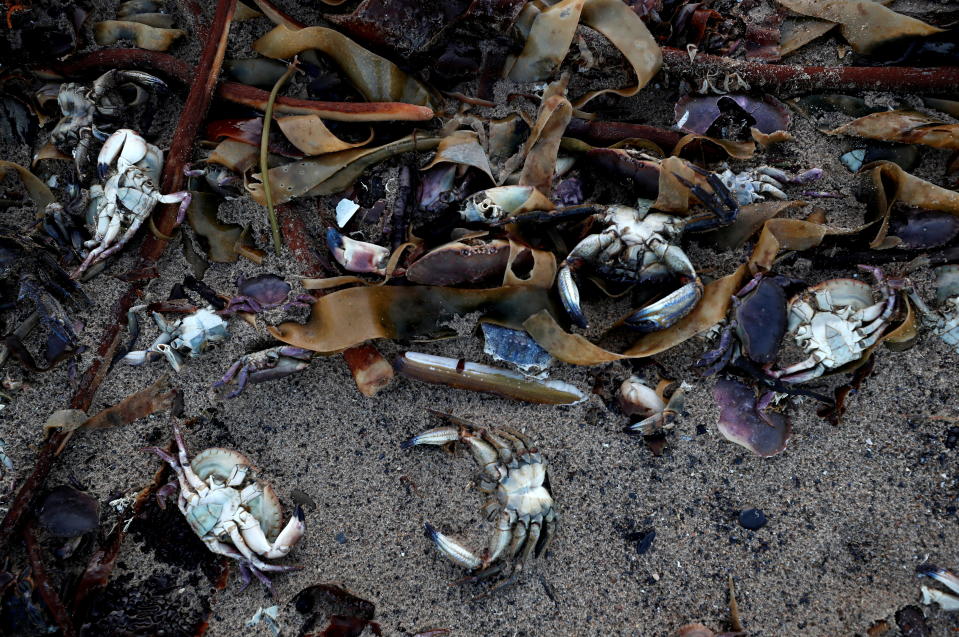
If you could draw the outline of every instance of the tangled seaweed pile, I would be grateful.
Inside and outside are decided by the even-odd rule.
[[[0,63],[0,128],[19,154],[0,162],[0,280],[0,365],[5,365],[0,410],[15,410],[20,393],[39,374],[58,374],[73,396],[52,397],[46,438],[31,474],[16,466],[0,440],[0,461],[21,480],[0,528],[7,563],[0,578],[3,630],[73,634],[205,630],[209,599],[194,601],[190,619],[160,620],[153,594],[181,603],[175,575],[111,577],[129,529],[152,538],[159,523],[168,537],[149,539],[159,562],[189,571],[174,541],[196,536],[212,553],[234,559],[245,584],[298,568],[280,563],[306,533],[305,497],[289,512],[248,456],[214,445],[190,458],[180,429],[212,423],[159,367],[179,372],[212,358],[222,370],[205,383],[219,401],[289,391],[286,379],[342,353],[361,395],[371,398],[401,377],[545,406],[603,402],[658,457],[671,445],[690,390],[710,383],[721,436],[763,458],[786,450],[795,415],[816,403],[819,415],[837,426],[878,364],[887,365],[925,333],[959,354],[959,119],[956,14],[905,15],[871,0],[678,2],[669,0],[456,1],[445,4],[372,0],[296,12],[267,0],[219,0],[210,18],[197,3],[129,0],[107,11],[79,3],[66,15],[44,0],[8,6]],[[562,492],[554,495],[547,472],[550,431],[530,422],[528,432],[439,413],[448,422],[402,444],[465,446],[479,465],[492,536],[486,549],[473,550],[426,523],[426,535],[441,553],[470,573],[464,581],[497,580],[483,595],[517,582],[530,557],[542,556],[561,529]],[[44,483],[75,432],[123,425],[169,410],[175,442],[164,447],[165,426],[140,444],[166,464],[138,493],[121,484],[107,511],[81,489]],[[321,583],[304,590],[293,602],[312,631],[319,620],[311,594],[360,609],[328,612],[330,634],[378,633],[373,604]],[[156,369],[157,382],[90,416],[100,383],[132,367]],[[831,68],[791,66],[782,59],[833,37],[843,64]],[[842,139],[845,153],[809,166],[798,144]],[[568,365],[619,376],[586,389],[569,380]],[[459,348],[475,360],[439,355],[426,342],[453,338],[481,341]],[[278,609],[269,606],[253,618],[278,634]],[[122,286],[109,305],[100,299],[107,278]],[[679,349],[699,362],[663,364]],[[714,634],[699,624],[682,627],[679,634]],[[231,40],[231,31],[254,39],[250,48]],[[164,509],[175,493],[182,519]],[[796,140],[800,121],[816,140]],[[825,167],[841,163],[849,173],[839,178]],[[742,631],[731,594],[732,631]],[[182,58],[202,47],[195,67]],[[884,101],[861,95],[886,90]]]

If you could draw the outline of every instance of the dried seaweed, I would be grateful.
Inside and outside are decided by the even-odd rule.
[[[20,165],[12,162],[0,160],[0,181],[4,180],[9,170],[13,170],[18,174],[32,201],[37,205],[38,209],[41,213],[49,204],[57,202],[54,195],[48,186],[31,172],[27,169]]]
[[[435,148],[443,138],[432,136],[408,136],[379,147],[352,149],[287,164],[269,169],[269,178],[276,191],[275,204],[282,204],[298,197],[307,197],[329,194],[345,189],[369,166],[397,154]],[[264,206],[266,201],[261,183],[251,183],[247,187],[255,201]]]
[[[139,22],[108,20],[99,22],[95,26],[95,36],[97,44],[104,45],[111,45],[121,40],[132,40],[138,48],[161,52],[167,50],[177,38],[184,36],[186,32],[179,29],[159,28]]]
[[[323,27],[308,27],[294,31],[282,25],[276,27],[254,43],[253,48],[262,55],[276,59],[286,59],[309,49],[319,50],[332,58],[366,100],[376,102],[403,102],[416,105],[431,106],[433,101],[427,88],[422,84],[402,71],[392,62],[370,52],[340,33]]]
[[[869,175],[873,188],[873,197],[870,203],[870,213],[872,217],[879,220],[879,227],[875,236],[870,244],[870,248],[885,248],[896,247],[901,241],[896,237],[887,237],[890,215],[893,207],[897,202],[930,210],[943,211],[959,216],[959,193],[936,185],[909,174],[896,164],[889,162],[883,162],[870,169]]]
[[[276,124],[290,142],[307,156],[312,156],[341,151],[366,145],[372,140],[374,134],[372,130],[366,140],[355,142],[347,142],[336,137],[325,125],[319,115],[312,114],[308,115],[299,115],[277,118]]]
[[[780,4],[797,13],[840,24],[842,34],[856,52],[865,53],[883,43],[906,36],[919,36],[937,33],[943,30],[916,19],[895,12],[879,3],[872,0],[833,0],[826,2],[819,0],[777,0]]]
[[[439,163],[448,162],[477,169],[488,175],[491,181],[495,181],[493,176],[488,157],[479,142],[477,132],[464,130],[456,130],[443,138],[439,143],[434,158],[420,170],[427,170]]]
[[[942,149],[959,150],[959,124],[948,124],[919,112],[898,110],[873,113],[857,119],[839,127],[824,132],[830,135],[849,135],[878,140],[908,144],[920,144]]]

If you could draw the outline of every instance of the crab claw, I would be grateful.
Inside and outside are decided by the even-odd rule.
[[[390,252],[387,248],[370,243],[355,240],[343,235],[331,226],[327,231],[327,245],[337,262],[350,272],[385,274],[385,268],[390,256]]]
[[[134,131],[129,129],[119,129],[108,137],[98,156],[97,171],[98,178],[104,180],[112,164],[116,160],[120,169],[124,169],[128,165],[135,164],[144,158],[147,154],[148,149],[146,141]]]
[[[658,301],[642,308],[624,320],[626,325],[641,332],[650,332],[663,330],[673,325],[692,311],[702,297],[703,289],[701,282],[697,279],[690,282]]]
[[[472,570],[480,568],[484,561],[460,544],[439,532],[430,523],[424,523],[424,528],[426,536],[430,539],[439,551],[441,553],[456,564],[464,568]]]
[[[562,264],[557,276],[557,285],[560,298],[567,313],[572,321],[578,326],[584,329],[588,327],[588,322],[581,308],[579,291],[569,262]]]

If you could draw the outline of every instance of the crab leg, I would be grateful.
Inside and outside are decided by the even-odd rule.
[[[174,435],[179,451],[179,463],[186,479],[193,488],[193,489],[200,490],[207,488],[203,480],[198,477],[194,472],[191,465],[186,448],[185,442],[178,426],[174,424],[173,429]]]
[[[656,302],[641,308],[636,312],[625,319],[627,325],[642,332],[655,331],[665,329],[673,325],[692,311],[702,298],[703,287],[698,278],[683,286]]]
[[[235,519],[238,525],[245,544],[253,551],[269,559],[285,557],[296,543],[300,540],[305,532],[305,516],[302,508],[298,505],[286,527],[282,530],[272,544],[267,540],[258,520],[248,512],[243,510],[238,511]]]
[[[509,511],[503,511],[500,515],[491,537],[488,549],[488,553],[484,561],[484,567],[487,567],[503,554],[509,543],[512,536],[512,516]]]
[[[450,538],[440,533],[429,523],[425,523],[424,526],[426,535],[433,543],[440,552],[456,564],[462,567],[471,570],[479,569],[483,564],[482,560],[463,546]]]
[[[459,440],[459,430],[455,427],[439,427],[422,432],[401,443],[401,448],[404,449],[418,445],[430,445],[441,446],[445,444]]]

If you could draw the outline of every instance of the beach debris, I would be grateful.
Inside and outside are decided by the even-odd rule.
[[[625,428],[627,432],[639,433],[645,436],[651,436],[672,428],[676,419],[683,409],[686,392],[693,387],[684,381],[677,386],[673,381],[661,381],[655,389],[646,384],[642,379],[632,376],[621,383],[618,395],[618,402],[623,413],[631,419],[638,419]],[[664,393],[672,387],[672,393],[668,398]]]
[[[99,521],[99,505],[96,499],[84,492],[67,485],[61,485],[51,490],[43,501],[37,514],[39,525],[54,537],[71,538],[80,536],[97,528]]]
[[[249,383],[256,384],[282,378],[307,368],[314,354],[312,351],[292,346],[275,346],[245,355],[233,363],[221,379],[212,384],[212,388],[219,388],[235,382],[238,387],[225,396],[227,398],[234,398],[240,395]]]
[[[281,627],[277,620],[279,609],[279,605],[274,605],[269,607],[260,607],[252,617],[244,624],[249,628],[254,628],[261,623],[264,625],[273,637],[278,637],[281,633]]]
[[[766,525],[767,519],[762,510],[753,508],[741,511],[738,517],[738,523],[744,528],[755,531]]]
[[[116,404],[108,407],[88,418],[84,411],[76,409],[57,410],[49,416],[44,426],[44,430],[57,429],[62,433],[70,434],[79,429],[100,429],[126,425],[156,412],[173,408],[179,393],[178,389],[170,387],[168,374],[164,374],[151,385],[126,397]],[[69,434],[57,449],[57,454],[63,449],[69,439]]]
[[[12,635],[47,634],[58,632],[58,626],[48,622],[49,613],[33,574],[33,569],[29,564],[17,575],[6,570],[8,563],[0,573],[0,600],[4,612],[0,613],[0,632]]]
[[[936,280],[936,295],[938,310],[933,310],[927,306],[920,296],[911,290],[908,297],[920,312],[925,323],[931,327],[932,331],[948,345],[959,353],[959,265],[945,265],[934,269]]]
[[[375,604],[351,593],[338,585],[321,583],[309,586],[298,592],[290,602],[298,613],[305,616],[298,633],[302,635],[315,635],[323,637],[359,637],[368,627],[374,635],[382,635],[380,626],[372,621],[375,615]],[[326,627],[319,632],[309,632],[315,630],[318,624],[322,626],[325,621]]]
[[[936,602],[944,611],[959,611],[959,597],[950,593],[921,585],[922,604],[929,605]],[[942,567],[928,566],[919,571],[919,577],[928,577],[945,586],[954,593],[959,594],[959,577],[951,571]]]
[[[149,447],[145,449],[156,454],[172,468],[180,484],[179,507],[190,526],[212,552],[239,561],[241,572],[255,575],[260,582],[272,590],[266,572],[283,573],[299,569],[294,566],[284,566],[268,563],[263,560],[284,558],[305,533],[305,518],[302,508],[297,506],[287,525],[281,529],[282,508],[272,486],[253,477],[254,464],[245,456],[237,451],[216,447],[203,450],[190,461],[180,428],[174,423],[173,430],[178,449],[177,457],[158,447]]]
[[[508,428],[491,428],[480,426],[450,415],[433,412],[453,425],[427,430],[403,442],[401,448],[423,445],[445,445],[458,442],[467,447],[484,474],[477,489],[492,496],[483,510],[490,519],[496,518],[494,531],[486,552],[476,554],[450,537],[441,533],[427,522],[424,527],[427,536],[440,552],[454,563],[472,572],[466,581],[477,581],[502,573],[511,565],[512,573],[494,586],[493,591],[508,585],[519,575],[530,556],[538,557],[546,551],[555,534],[559,515],[554,506],[547,476],[547,460],[524,434]]]
[[[758,401],[754,389],[736,380],[723,378],[717,381],[713,389],[713,397],[721,409],[718,425],[718,429],[724,438],[746,448],[761,457],[769,457],[777,454],[784,450],[791,434],[791,423],[787,417],[768,408],[775,395],[771,392],[764,393]]]
[[[166,84],[159,78],[145,72],[128,70],[112,69],[98,77],[89,87],[76,83],[65,83],[60,85],[57,100],[62,116],[51,133],[51,142],[61,151],[73,157],[81,178],[85,178],[89,173],[95,140],[104,141],[115,124],[128,111],[146,104],[149,98],[147,89],[166,90]],[[126,98],[132,94],[133,99]]]
[[[90,214],[94,237],[83,244],[90,250],[83,262],[72,274],[72,278],[79,278],[87,269],[121,249],[129,242],[150,215],[157,203],[179,203],[179,209],[176,218],[176,226],[183,222],[192,196],[186,191],[162,195],[155,184],[159,181],[164,156],[159,148],[146,142],[138,133],[129,129],[121,129],[111,134],[98,155],[97,176],[105,183],[92,186],[90,190]]]
[[[915,605],[908,605],[898,610],[895,614],[895,621],[902,637],[931,637],[932,633],[927,624],[925,616],[922,609]]]
[[[315,300],[310,294],[299,294],[291,300],[287,300],[292,289],[291,285],[279,276],[272,274],[263,274],[248,278],[241,279],[237,284],[239,294],[229,300],[225,308],[218,311],[218,314],[228,316],[238,312],[244,312],[254,314],[277,308],[302,307],[309,307]]]
[[[741,622],[735,590],[733,575],[727,575],[729,620],[728,625],[731,631],[725,632],[717,633],[700,623],[694,623],[685,625],[679,628],[676,633],[677,637],[741,637],[746,635]]]
[[[386,273],[386,268],[390,255],[390,249],[368,242],[356,240],[344,235],[334,228],[327,228],[326,239],[328,248],[338,263],[349,272],[376,274],[382,275]]]
[[[899,246],[905,249],[926,249],[944,246],[951,243],[959,234],[959,216],[941,211],[911,210],[904,219],[897,216],[890,220],[889,236],[898,238],[901,242]]]
[[[394,366],[399,373],[407,377],[428,382],[447,385],[455,388],[492,393],[508,398],[541,404],[573,404],[585,401],[586,395],[571,383],[555,380],[540,380],[514,371],[463,360],[415,352],[407,352],[396,359]]]
[[[731,364],[741,367],[744,363],[739,358],[743,356],[757,366],[766,366],[775,362],[787,329],[787,292],[791,289],[806,287],[804,282],[774,274],[768,271],[758,273],[740,290],[732,298],[732,311],[726,326],[721,330],[718,346],[705,354],[696,365],[704,369],[703,374],[707,376],[717,373]]]
[[[764,164],[756,169],[735,173],[727,167],[724,171],[718,174],[719,178],[734,197],[740,206],[744,206],[769,199],[787,200],[788,196],[783,190],[788,183],[807,183],[821,177],[824,172],[820,169],[812,169],[792,178],[782,170]]]
[[[393,367],[373,344],[364,344],[347,349],[343,353],[344,359],[350,369],[358,389],[364,396],[371,397],[390,384],[395,376]]]
[[[349,199],[344,198],[337,203],[335,211],[337,227],[343,228],[360,208],[359,204]]]
[[[917,144],[949,150],[959,150],[959,124],[948,124],[943,121],[915,111],[896,110],[883,111],[866,115],[834,129],[823,132],[830,135],[848,135],[877,140],[905,144]]]
[[[625,319],[625,325],[643,332],[663,330],[673,325],[692,311],[702,297],[703,286],[691,262],[678,244],[685,230],[698,230],[732,223],[738,211],[738,205],[724,185],[716,175],[702,171],[713,192],[689,184],[692,193],[710,209],[711,215],[683,218],[651,210],[652,203],[647,202],[640,209],[617,205],[588,209],[594,221],[604,226],[602,231],[588,236],[575,246],[560,266],[558,278],[558,289],[565,308],[572,321],[584,329],[589,325],[581,308],[575,274],[588,264],[605,279],[623,283],[644,283],[678,278],[679,288],[662,298],[641,308]]]
[[[229,335],[227,322],[209,306],[196,311],[173,323],[167,323],[160,313],[153,311],[152,315],[161,333],[148,349],[132,351],[125,355],[122,360],[130,365],[139,365],[157,358],[157,353],[165,357],[175,371],[179,371],[183,363],[182,353],[195,358],[212,345],[226,339]]]
[[[810,355],[807,359],[769,373],[785,382],[796,383],[810,380],[858,361],[868,355],[873,345],[878,343],[891,323],[898,299],[897,289],[902,283],[886,278],[881,269],[875,267],[860,265],[860,269],[874,275],[881,299],[875,302],[872,285],[856,279],[832,279],[810,287],[807,291],[793,298],[789,304],[788,332],[792,334],[796,344]]]
[[[0,479],[4,476],[6,472],[14,470],[14,466],[13,462],[6,452],[7,443],[0,438]]]
[[[726,139],[738,139],[748,135],[748,131],[752,127],[765,134],[788,130],[791,119],[787,106],[771,95],[765,95],[758,99],[745,95],[730,94],[717,96],[694,96],[688,95],[680,99],[675,106],[676,127],[691,133]]]
[[[0,311],[14,308],[26,301],[31,304],[39,323],[48,331],[47,346],[44,356],[50,366],[79,347],[78,324],[68,313],[67,308],[76,309],[89,304],[90,300],[78,283],[72,279],[59,265],[56,253],[29,233],[0,224],[0,307]],[[27,351],[21,339],[27,337],[18,330],[8,329],[7,347],[15,356]],[[21,362],[36,368],[33,357],[19,357]]]
[[[480,325],[484,340],[484,352],[496,361],[505,362],[516,367],[524,374],[535,376],[544,373],[554,359],[524,331],[505,327],[483,321]]]

